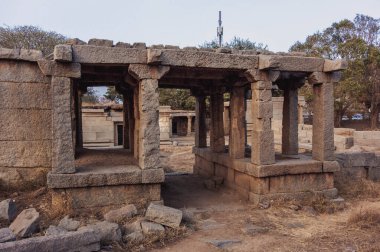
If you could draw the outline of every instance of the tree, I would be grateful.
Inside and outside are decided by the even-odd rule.
[[[380,34],[380,19],[375,19],[371,17],[363,15],[357,15],[353,21],[347,19],[334,23],[322,32],[318,32],[307,37],[304,43],[297,41],[290,49],[290,51],[303,51],[310,56],[322,57],[330,59],[337,59],[341,58],[348,61],[348,68],[344,71],[340,84],[334,87],[335,105],[335,124],[338,128],[341,123],[341,118],[354,107],[367,105],[365,106],[371,111],[371,128],[376,128],[379,114],[379,88],[380,84],[378,74],[379,76]]]
[[[235,36],[232,40],[223,44],[222,47],[241,50],[255,50],[263,52],[267,52],[268,50],[268,46],[261,43],[257,43],[249,40],[250,39],[245,39],[238,37]],[[207,42],[207,41],[203,43],[203,44],[198,47],[202,48],[215,48],[213,49],[219,48],[218,40],[214,38],[214,40]]]
[[[103,96],[107,99],[116,103],[117,104],[119,104],[123,102],[123,96],[117,92],[115,86],[110,86],[108,87],[106,92]]]
[[[99,102],[99,98],[97,94],[97,91],[92,87],[87,87],[87,91],[83,96],[82,98],[82,102],[94,103],[98,103]]]
[[[11,48],[36,49],[42,51],[44,55],[48,55],[52,53],[54,49],[55,45],[65,43],[67,39],[66,37],[62,35],[52,31],[45,31],[38,27],[32,26],[15,26],[13,27],[5,26],[0,28],[0,47]]]
[[[186,89],[174,89],[160,88],[159,91],[159,101],[160,105],[164,105],[169,106],[173,109],[194,110],[195,108],[195,98],[191,95],[190,90]]]

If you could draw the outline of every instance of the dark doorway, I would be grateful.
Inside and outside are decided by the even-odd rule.
[[[117,127],[117,145],[120,146],[118,145],[123,145],[123,135],[124,129],[122,128],[124,128],[122,124],[118,124]]]

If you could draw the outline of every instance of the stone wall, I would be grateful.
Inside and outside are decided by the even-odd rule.
[[[46,183],[46,174],[51,167],[51,141],[52,137],[51,116],[51,94],[50,78],[46,77],[40,70],[36,62],[0,60],[0,65],[0,137],[0,186],[4,189],[12,189],[17,187],[22,184],[24,188],[41,185]]]
[[[380,148],[380,131],[356,131],[354,132],[353,133],[354,140],[354,145],[367,146]]]

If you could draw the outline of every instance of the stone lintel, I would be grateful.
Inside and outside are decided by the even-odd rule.
[[[276,70],[268,70],[268,71],[256,69],[248,69],[244,74],[248,81],[253,82],[261,81],[274,82],[279,79],[281,72]]]
[[[41,59],[43,59],[43,55],[41,51],[40,50],[24,49],[16,49],[0,48],[0,59],[6,59],[19,60],[35,62]]]
[[[346,60],[338,59],[340,60],[331,60],[325,59],[323,70],[323,72],[331,72],[338,71],[346,69],[348,65]]]
[[[65,77],[74,78],[80,78],[81,76],[81,65],[77,63],[71,63],[65,64],[67,63],[61,63],[53,61],[45,60],[38,60],[38,64],[43,74],[47,76]]]
[[[319,72],[313,72],[308,76],[308,80],[309,84],[314,85],[325,83],[338,83],[341,77],[341,72],[333,72],[329,73]]]
[[[135,63],[143,64],[147,63],[147,51],[135,48],[108,47],[95,46],[83,45],[72,45],[73,55],[73,62],[81,63],[94,64],[137,64]]]
[[[166,66],[150,66],[142,64],[130,64],[128,70],[128,71],[132,76],[133,77],[138,80],[147,79],[156,79],[158,80],[164,76],[170,69],[170,67]]]
[[[324,59],[321,58],[307,57],[283,56],[277,55],[259,55],[259,70],[266,70],[270,69],[282,71],[301,72],[308,72],[323,71],[324,63]]]
[[[73,58],[72,48],[71,45],[64,44],[66,45],[57,45],[55,46],[53,56],[54,54],[54,59],[55,61],[66,62],[71,62]]]

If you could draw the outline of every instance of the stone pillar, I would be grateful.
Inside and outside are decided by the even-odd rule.
[[[267,72],[254,69],[246,71],[246,78],[253,83],[251,83],[252,99],[251,107],[252,113],[252,121],[253,127],[252,131],[251,158],[251,163],[258,165],[266,165],[275,163],[274,134],[273,130],[271,128],[271,122],[273,115],[273,108],[271,88],[272,88],[272,81],[279,76],[279,74],[273,75],[275,77],[271,77]]]
[[[52,173],[75,173],[75,164],[72,128],[72,114],[71,110],[72,106],[72,98],[73,86],[70,78],[62,77],[52,77],[51,81],[52,91],[52,126],[53,130],[52,145]]]
[[[127,93],[123,93],[123,145],[124,149],[130,149],[130,128],[129,130],[130,122],[130,115],[129,110],[130,104],[129,100],[130,98]]]
[[[298,155],[298,89],[288,86],[284,88],[283,116],[282,125],[282,154],[287,155]]]
[[[187,126],[187,136],[190,136],[191,134],[192,119],[192,116],[187,116],[187,121],[188,119]]]
[[[133,135],[133,140],[131,139],[133,142],[133,146],[131,146],[131,151],[132,151],[135,158],[136,159],[140,158],[139,157],[139,140],[138,136],[139,136],[140,123],[139,104],[139,89],[137,86],[133,91],[133,97],[132,101],[133,105],[132,107],[133,113],[133,127],[131,127],[131,135]],[[132,126],[132,121],[131,124]]]
[[[206,115],[206,109],[205,96],[196,96],[195,113],[196,111],[195,128],[195,147],[202,148],[207,147],[207,136]]]
[[[229,155],[233,158],[237,159],[244,158],[245,150],[245,136],[246,132],[245,123],[245,91],[244,87],[233,87],[232,89],[230,103],[230,121],[229,119],[230,124],[229,131],[230,129],[229,138]]]
[[[138,99],[136,112],[138,113],[139,121],[138,125],[136,127],[135,131],[138,144],[138,163],[141,169],[156,169],[160,168],[159,154],[160,142],[159,113],[159,104],[158,81],[163,75],[169,71],[169,67],[131,64],[128,70],[133,77],[139,81],[138,87],[136,89],[138,90],[137,94]]]
[[[213,152],[224,152],[225,146],[224,130],[223,119],[224,102],[223,99],[223,92],[219,90],[214,91],[210,96],[210,108],[211,116],[210,139],[210,147]]]
[[[331,74],[319,72],[315,72],[309,76],[309,83],[313,85],[313,92],[314,96],[313,103],[313,125],[312,148],[312,155],[313,159],[321,161],[331,161],[335,160],[334,153],[335,149],[334,144],[334,109],[333,84],[338,81],[339,77],[335,78],[335,76],[332,72]]]

